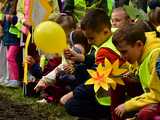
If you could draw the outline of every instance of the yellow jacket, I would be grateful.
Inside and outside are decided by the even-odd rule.
[[[60,13],[59,5],[58,4],[58,0],[48,0],[48,1],[52,8],[52,12],[49,16],[49,19],[55,20],[59,15]]]
[[[154,32],[149,32],[151,33],[147,33],[147,40],[145,45],[144,50],[139,67],[141,67],[141,66],[147,58],[148,55],[150,55],[149,61],[147,65],[148,65],[147,69],[143,69],[144,73],[147,70],[150,75],[143,76],[144,79],[140,78],[141,83],[144,89],[144,93],[141,95],[133,98],[126,102],[125,103],[125,108],[129,113],[129,111],[138,110],[147,105],[154,103],[159,103],[160,101],[160,80],[157,74],[156,69],[156,64],[157,60],[160,56],[160,49],[158,49],[157,48],[160,48],[160,42],[159,38],[156,38],[156,33]],[[145,84],[145,81],[147,81],[147,84]],[[141,72],[140,69],[139,72]],[[148,76],[150,77],[147,77]]]

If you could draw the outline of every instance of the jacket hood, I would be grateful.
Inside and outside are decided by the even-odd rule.
[[[146,32],[145,34],[147,39],[146,40],[145,47],[144,45],[144,50],[141,60],[142,62],[146,56],[154,49],[156,48],[160,48],[160,38],[156,37],[156,32],[155,31],[153,32]]]

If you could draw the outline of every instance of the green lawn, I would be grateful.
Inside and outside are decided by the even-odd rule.
[[[13,103],[13,100],[16,104],[20,104],[25,106],[26,105],[30,107],[30,109],[32,109],[36,115],[37,112],[39,116],[39,113],[41,117],[46,118],[46,120],[76,120],[77,118],[72,117],[67,114],[64,109],[63,106],[62,106],[55,104],[46,104],[44,105],[36,103],[37,98],[25,97],[23,96],[23,92],[21,88],[18,89],[8,88],[1,86],[0,87],[0,95],[8,101],[12,101]]]

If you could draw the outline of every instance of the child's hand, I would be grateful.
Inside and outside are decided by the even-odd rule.
[[[40,80],[34,89],[37,93],[39,91],[46,88],[47,84],[42,80]]]
[[[65,64],[64,66],[63,64],[64,71],[67,73],[72,74],[74,71],[74,66],[71,64]]]
[[[115,108],[115,111],[116,115],[122,118],[125,112],[126,112],[124,104],[123,104],[119,105],[119,106]]]
[[[31,56],[27,56],[25,59],[25,61],[29,66],[30,67],[34,65],[35,63],[35,61],[33,57]]]
[[[72,53],[70,49],[65,49],[64,51],[64,55],[66,59],[70,59],[72,57]]]
[[[85,60],[85,56],[82,54],[80,54],[74,51],[69,49],[65,49],[64,52],[65,58],[69,59],[69,60],[73,61],[77,62],[75,61],[79,62],[83,62]]]

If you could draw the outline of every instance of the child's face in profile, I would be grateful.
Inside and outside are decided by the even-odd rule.
[[[117,48],[120,52],[123,58],[129,62],[129,63],[133,64],[137,61],[140,61],[143,51],[144,45],[141,41],[137,41],[134,45],[127,44],[126,41],[124,41],[120,43],[119,44]]]
[[[86,29],[88,30],[83,31],[84,35],[87,37],[88,43],[93,45],[100,46],[106,39],[107,41],[107,38],[112,34],[107,30],[106,32],[103,28],[103,30],[99,32],[96,32],[90,29]]]
[[[129,24],[131,21],[127,16],[125,12],[126,11],[121,10],[119,11],[113,11],[111,18],[111,21],[112,27],[116,28],[120,28],[127,24]]]

